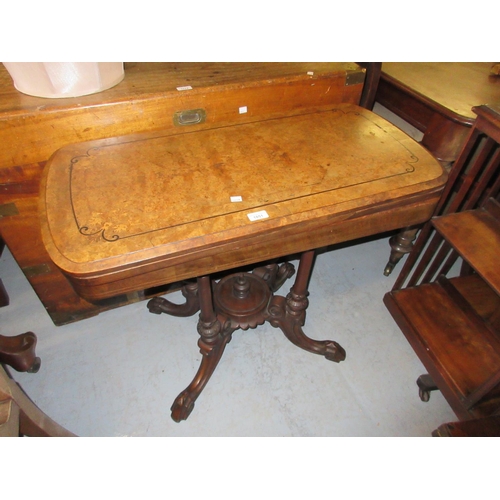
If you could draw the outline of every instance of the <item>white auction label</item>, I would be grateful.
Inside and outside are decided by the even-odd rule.
[[[192,87],[190,86],[183,86],[175,88],[179,91],[190,90],[192,90]]]
[[[242,201],[242,196],[231,196],[230,199],[230,201],[234,203],[238,202],[242,202],[243,200]]]
[[[250,220],[251,221],[255,221],[264,219],[269,217],[268,213],[264,210],[261,211],[252,213],[247,215]]]

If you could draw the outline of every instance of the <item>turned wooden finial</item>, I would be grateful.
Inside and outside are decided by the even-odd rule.
[[[248,297],[250,290],[250,282],[244,274],[240,274],[235,277],[233,284],[233,295],[238,298],[241,299]]]

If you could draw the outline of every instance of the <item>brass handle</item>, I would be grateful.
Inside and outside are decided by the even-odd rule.
[[[182,126],[193,125],[205,122],[206,118],[206,113],[204,109],[194,109],[192,110],[186,110],[180,111],[175,113],[173,119],[175,126]]]

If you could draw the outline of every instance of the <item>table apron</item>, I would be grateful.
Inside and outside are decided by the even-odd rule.
[[[281,227],[265,234],[237,240],[172,257],[142,262],[122,269],[116,268],[106,272],[79,275],[75,273],[67,276],[78,294],[89,301],[96,301],[119,295],[232,269],[348,241],[422,223],[429,219],[440,195],[441,189],[437,189],[430,192],[414,195],[409,199],[386,202],[382,205],[363,210],[356,210],[339,220],[335,220],[330,216],[296,226]]]

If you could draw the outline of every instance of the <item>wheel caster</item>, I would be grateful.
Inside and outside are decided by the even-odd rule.
[[[430,399],[430,391],[419,389],[419,395],[420,399],[424,402],[428,402]]]
[[[428,402],[430,398],[430,392],[439,389],[431,377],[427,374],[420,376],[417,380],[417,384],[419,388],[419,395],[420,399],[424,402]]]

